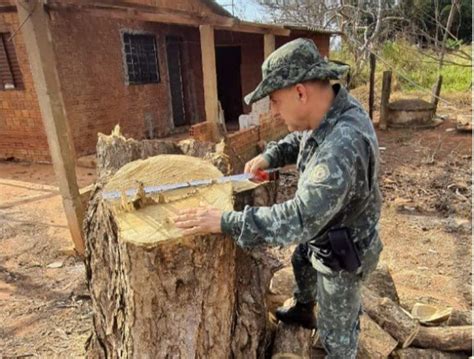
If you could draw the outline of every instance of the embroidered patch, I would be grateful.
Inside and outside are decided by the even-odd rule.
[[[325,181],[329,176],[329,170],[326,164],[318,164],[312,171],[310,175],[311,180],[314,182],[319,183]]]

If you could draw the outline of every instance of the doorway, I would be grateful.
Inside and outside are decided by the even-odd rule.
[[[238,118],[243,112],[241,81],[241,48],[238,46],[221,46],[216,48],[217,88],[218,86],[218,97],[223,109],[225,118],[226,126],[228,130],[238,130],[239,128]]]
[[[183,74],[182,71],[182,48],[183,42],[182,38],[174,36],[166,36],[166,45],[168,69],[170,85],[170,91],[172,108],[173,120],[175,127],[181,126],[189,124],[189,122],[186,117],[186,113],[184,103]]]

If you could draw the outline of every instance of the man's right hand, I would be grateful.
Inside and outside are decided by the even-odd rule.
[[[258,155],[246,163],[244,171],[246,173],[251,173],[255,175],[256,174],[258,170],[263,170],[268,169],[270,165],[264,157],[263,155]]]

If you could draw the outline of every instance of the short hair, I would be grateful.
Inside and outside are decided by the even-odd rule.
[[[331,83],[329,79],[312,79],[305,81],[305,83],[314,84],[321,85],[319,86],[327,87],[331,85]]]

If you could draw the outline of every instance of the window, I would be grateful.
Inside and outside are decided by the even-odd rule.
[[[10,37],[10,33],[0,33],[0,90],[12,90],[21,87],[21,75],[18,62],[15,53],[14,49],[13,42],[8,40]]]
[[[140,84],[159,83],[160,79],[157,58],[157,51],[155,38],[153,35],[137,34],[124,33],[123,37],[125,57],[125,61],[127,73],[127,79],[129,84]]]

